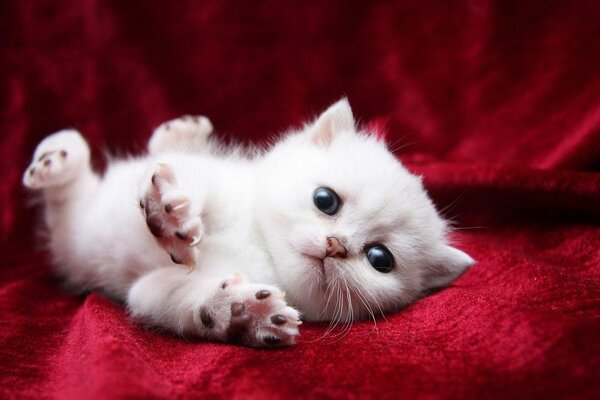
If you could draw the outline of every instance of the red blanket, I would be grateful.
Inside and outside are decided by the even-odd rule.
[[[298,2],[270,1],[112,1],[6,0],[0,3],[0,194],[0,226],[2,263],[0,267],[0,398],[397,398],[600,398],[600,4],[595,1],[356,1]],[[427,188],[444,215],[456,222],[455,242],[479,262],[450,287],[384,319],[357,323],[347,334],[337,331],[323,339],[327,324],[304,324],[297,347],[268,351],[184,339],[142,329],[130,322],[123,307],[96,293],[78,298],[62,290],[33,234],[40,218],[28,205],[19,179],[37,142],[48,133],[73,125],[90,140],[98,168],[103,168],[102,149],[121,153],[141,150],[153,126],[185,113],[207,114],[224,137],[260,142],[316,113],[345,94],[359,119],[386,125],[390,145],[411,169],[424,176]]]

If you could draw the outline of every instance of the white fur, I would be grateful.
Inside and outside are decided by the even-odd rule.
[[[420,297],[426,289],[447,285],[474,262],[469,256],[447,244],[447,224],[440,218],[417,177],[409,173],[377,138],[356,129],[350,106],[345,98],[329,108],[314,122],[288,134],[266,151],[248,156],[241,150],[224,151],[208,139],[213,127],[206,118],[184,118],[161,125],[151,138],[149,155],[111,163],[105,175],[99,179],[89,168],[89,148],[75,131],[59,132],[41,142],[24,177],[25,186],[43,190],[46,201],[46,220],[50,234],[50,245],[57,269],[73,286],[85,289],[100,289],[112,297],[125,300],[135,319],[179,333],[219,340],[238,340],[247,345],[292,344],[297,333],[298,308],[305,319],[348,322],[399,308]],[[375,243],[384,244],[395,257],[395,269],[389,273],[376,272],[365,257],[364,246]],[[334,217],[323,213],[313,203],[313,191],[318,187],[333,188],[342,198],[342,206]],[[346,257],[325,257],[328,237],[336,237],[347,250]],[[152,237],[145,218],[159,222],[162,237]],[[185,258],[193,270],[174,263],[168,253]],[[238,318],[232,310],[235,303],[244,304],[244,313]],[[284,315],[286,323],[276,324],[270,319],[275,315]],[[201,313],[211,316],[210,328],[200,320]],[[243,326],[241,337],[231,334],[233,326]],[[164,213],[166,205],[178,204],[176,212]],[[176,231],[189,233],[183,241],[173,236]],[[269,290],[268,299],[258,299],[260,290]],[[39,159],[42,154],[53,158],[49,163]],[[65,149],[67,157],[56,156]]]

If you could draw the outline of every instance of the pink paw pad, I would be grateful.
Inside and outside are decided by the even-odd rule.
[[[248,283],[237,277],[224,282],[221,286],[222,291],[229,295],[230,320],[226,328],[226,340],[231,343],[241,344],[256,347],[274,347],[291,345],[295,343],[295,339],[299,332],[298,327],[301,323],[298,311],[288,306],[284,299],[285,294],[277,288],[272,286]]]
[[[201,218],[191,213],[189,198],[177,187],[175,177],[171,168],[164,164],[160,164],[157,170],[152,176],[149,188],[145,196],[141,199],[139,204],[145,216],[146,222],[150,232],[164,249],[169,253],[172,261],[176,264],[186,265],[191,268],[195,268],[196,260],[195,247],[199,244],[203,235],[203,230]]]

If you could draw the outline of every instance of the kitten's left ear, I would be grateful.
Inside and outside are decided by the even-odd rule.
[[[308,135],[312,143],[324,147],[328,147],[337,135],[344,131],[353,131],[355,127],[355,123],[351,108],[347,99],[343,98],[331,106],[319,116],[315,123],[309,127]]]
[[[447,286],[465,272],[471,266],[476,262],[471,257],[462,251],[447,245],[442,245],[439,249],[437,255],[435,256],[432,264],[424,274],[424,289],[428,289],[439,288]]]

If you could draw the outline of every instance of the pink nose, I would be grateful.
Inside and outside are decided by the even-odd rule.
[[[339,257],[343,258],[347,256],[347,251],[345,247],[341,244],[337,238],[333,237],[328,237],[327,242],[326,257]]]

